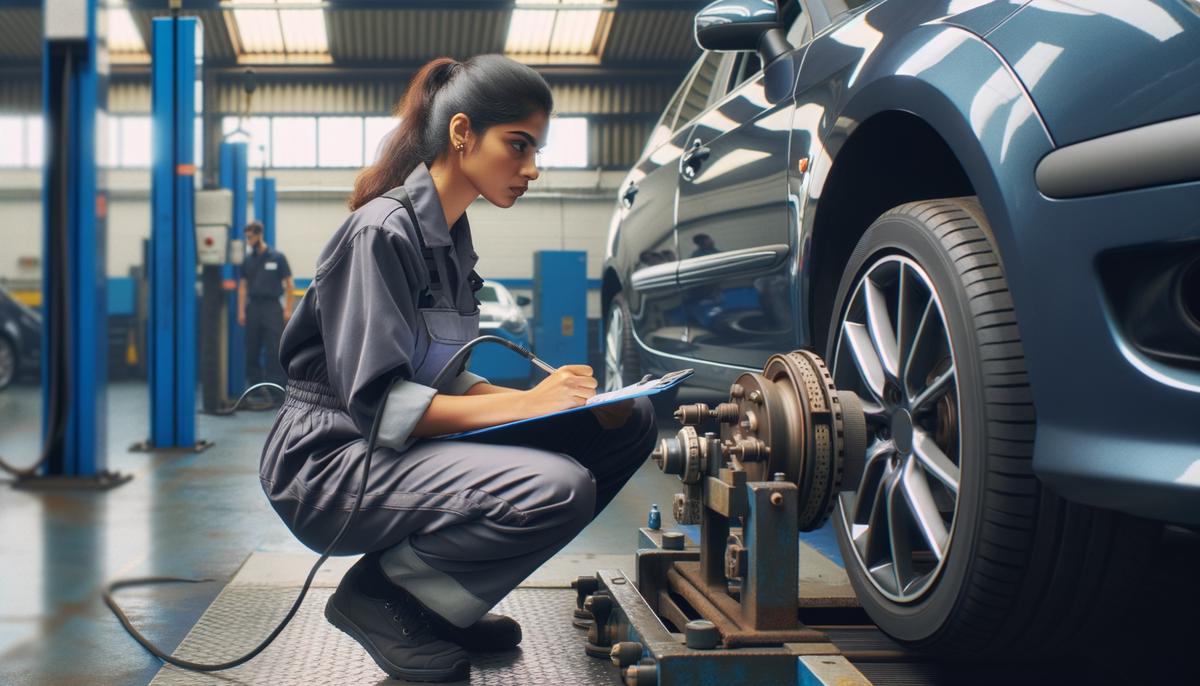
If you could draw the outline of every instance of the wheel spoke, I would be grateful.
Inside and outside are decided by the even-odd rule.
[[[880,360],[870,339],[870,335],[864,325],[854,322],[846,322],[843,330],[843,334],[849,347],[849,351],[863,381],[876,402],[883,406],[884,384],[884,371]]]
[[[908,459],[905,464],[898,480],[900,489],[913,517],[913,521],[935,556],[939,561],[944,557],[949,534],[924,474],[913,459]]]
[[[919,320],[915,331],[907,346],[901,346],[905,353],[901,366],[900,378],[903,386],[907,390],[912,364],[922,337],[926,328],[931,312],[935,309],[933,297],[931,295]]]
[[[892,554],[892,568],[898,593],[903,593],[908,582],[913,577],[912,560],[912,544],[908,519],[909,506],[903,493],[902,482],[903,474],[898,474],[889,486],[887,496],[888,513],[887,520],[888,526],[889,544]]]
[[[855,503],[852,515],[854,523],[863,523],[868,522],[877,492],[889,468],[889,462],[888,458],[895,454],[895,448],[891,440],[877,442],[869,447],[864,459],[862,475],[858,483],[852,485],[855,491]]]
[[[898,378],[898,359],[896,331],[893,327],[887,308],[885,295],[870,277],[863,279],[864,299],[866,304],[867,322],[871,340],[878,358],[880,359],[884,371],[893,378]]]
[[[930,436],[923,431],[915,430],[913,437],[913,449],[915,457],[922,467],[931,474],[957,496],[959,489],[960,477],[960,469],[942,450]]]
[[[887,558],[890,545],[888,534],[887,511],[887,495],[896,477],[895,470],[888,470],[880,480],[878,486],[872,494],[871,504],[866,529],[861,543],[860,550],[868,567],[874,567],[876,563]]]
[[[955,376],[955,369],[953,365],[937,377],[911,401],[911,412],[916,413],[926,408],[928,404],[942,397],[950,388]]]

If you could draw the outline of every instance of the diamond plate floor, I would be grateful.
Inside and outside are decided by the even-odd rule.
[[[497,606],[497,611],[514,617],[523,625],[524,636],[520,651],[472,656],[471,684],[504,686],[544,684],[579,686],[618,684],[617,671],[610,663],[585,656],[581,632],[570,625],[575,593],[567,588],[518,588]],[[322,609],[333,588],[313,588],[292,622],[272,645],[251,663],[217,674],[195,674],[166,665],[152,681],[152,686],[207,684],[387,684],[391,686],[408,683],[387,678],[355,641],[325,622]],[[292,587],[232,584],[223,591],[174,653],[189,660],[212,662],[240,654],[262,639],[285,613],[299,589]]]

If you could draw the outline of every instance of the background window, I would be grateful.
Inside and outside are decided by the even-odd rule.
[[[117,136],[112,159],[116,166],[128,168],[147,168],[151,166],[152,154],[152,129],[151,116],[121,116],[112,118],[117,122]]]
[[[361,167],[363,162],[363,120],[359,117],[321,117],[318,121],[318,165],[322,167]]]
[[[377,158],[384,139],[399,123],[399,119],[391,116],[369,116],[364,118],[364,137],[365,149],[364,158],[367,163],[373,163]]]
[[[25,117],[17,115],[5,115],[0,117],[0,141],[6,141],[5,145],[0,145],[0,167],[11,168],[29,166],[25,149],[23,142],[26,138],[25,127]]]
[[[255,117],[241,118],[234,116],[225,116],[222,121],[222,132],[226,140],[232,142],[246,142],[248,146],[248,167],[253,168],[261,168],[270,158],[271,147],[270,126],[270,119],[266,117]]]
[[[560,167],[586,167],[588,163],[588,119],[581,117],[566,117],[564,118],[552,118],[549,123],[548,138],[538,166],[543,168]]]
[[[316,167],[316,119],[312,117],[274,117],[271,121],[271,132],[272,140],[281,143],[272,147],[271,158],[273,167]]]

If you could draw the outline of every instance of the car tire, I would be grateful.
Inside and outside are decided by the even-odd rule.
[[[604,333],[604,391],[615,390],[640,380],[641,376],[641,366],[632,330],[632,321],[629,307],[622,295],[619,293],[613,296],[606,311]]]
[[[7,388],[15,379],[19,371],[20,363],[20,359],[16,347],[8,337],[4,335],[0,335],[0,390]]]
[[[862,471],[845,480],[832,518],[848,576],[864,609],[882,630],[908,646],[947,657],[975,657],[1001,654],[1028,657],[1067,650],[1106,628],[1121,604],[1123,594],[1144,564],[1160,534],[1160,525],[1112,512],[1069,503],[1042,486],[1031,470],[1036,420],[1017,320],[996,246],[978,200],[968,197],[907,203],[885,213],[863,234],[845,268],[836,296],[826,349],[836,386],[859,393],[868,412],[869,456]]]

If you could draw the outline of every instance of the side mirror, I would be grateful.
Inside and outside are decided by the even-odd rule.
[[[532,302],[528,296],[520,295],[516,297],[516,301],[519,307],[524,307],[528,305]]]
[[[764,66],[787,52],[790,48],[786,41],[776,0],[718,0],[708,5],[697,14],[694,21],[694,33],[697,44],[705,50],[718,51],[744,51],[755,50],[759,52]]]

